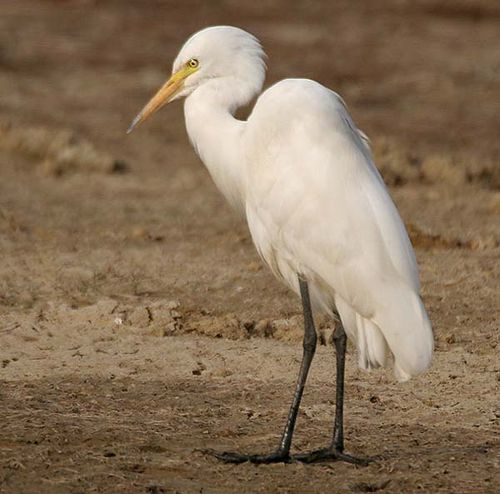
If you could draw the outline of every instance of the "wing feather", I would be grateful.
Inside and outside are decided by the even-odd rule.
[[[376,325],[385,337],[403,377],[420,372],[428,363],[432,350],[430,325],[418,295],[419,287],[418,271],[413,250],[402,221],[373,162],[366,136],[357,129],[339,96],[315,82],[303,80],[286,80],[272,87],[259,99],[249,120],[246,134],[247,178],[247,216],[254,241],[260,253],[269,264],[279,267],[280,276],[296,291],[295,273],[300,272],[319,287],[324,287],[331,292],[325,300],[334,300],[337,295],[365,321],[356,326],[367,328],[368,336],[363,341],[372,343],[366,354],[374,353],[385,360],[380,338],[370,333],[370,327]],[[419,355],[418,362],[412,356],[413,351]]]

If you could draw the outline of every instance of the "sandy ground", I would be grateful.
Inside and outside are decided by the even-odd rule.
[[[129,492],[163,493],[218,492],[497,492],[500,479],[499,395],[500,161],[500,8],[497,1],[384,1],[290,2],[273,0],[242,5],[236,1],[48,1],[2,0],[0,7],[0,448],[0,492],[45,493]],[[319,80],[343,94],[357,123],[372,138],[377,160],[414,241],[421,270],[423,296],[435,329],[437,354],[431,371],[407,384],[395,383],[390,372],[365,373],[357,369],[355,352],[348,355],[346,441],[350,452],[377,458],[366,469],[335,463],[315,465],[227,466],[199,451],[208,448],[263,452],[275,447],[285,419],[301,354],[300,302],[271,276],[256,256],[244,223],[229,210],[187,143],[180,104],[171,106],[128,138],[123,133],[132,117],[165,78],[177,49],[189,34],[204,25],[236,24],[260,36],[269,55],[268,84],[287,76],[304,76]],[[317,353],[298,424],[293,450],[306,451],[326,444],[331,430],[335,378],[333,348],[324,344]],[[327,342],[332,323],[318,317],[322,337]]]

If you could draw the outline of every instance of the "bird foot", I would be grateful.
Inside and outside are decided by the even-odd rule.
[[[292,461],[296,461],[306,463],[313,463],[325,461],[342,461],[353,464],[362,466],[366,466],[373,460],[369,458],[362,458],[356,457],[332,448],[324,448],[307,453],[296,454],[291,457]]]
[[[202,452],[213,456],[224,463],[237,464],[248,462],[255,464],[290,463],[292,462],[313,463],[328,461],[342,461],[361,466],[366,466],[374,460],[370,458],[364,458],[356,457],[332,448],[325,448],[306,453],[302,453],[290,456],[290,455],[278,451],[267,455],[245,454],[234,452],[219,452],[214,450],[208,449],[203,450]]]
[[[219,452],[212,450],[204,450],[203,453],[209,454],[226,463],[238,464],[248,462],[256,464],[288,463],[292,460],[288,453],[276,452],[266,455],[244,454],[233,452]]]

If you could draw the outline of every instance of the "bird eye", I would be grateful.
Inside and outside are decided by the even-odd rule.
[[[197,59],[193,58],[191,58],[187,63],[187,65],[191,68],[197,68],[199,64],[199,61]]]

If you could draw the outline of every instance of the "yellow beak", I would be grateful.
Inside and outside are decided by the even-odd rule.
[[[127,131],[127,135],[137,126],[166,104],[170,102],[173,98],[183,86],[184,80],[194,71],[188,66],[184,66],[170,77],[168,81],[163,85],[134,119]]]

